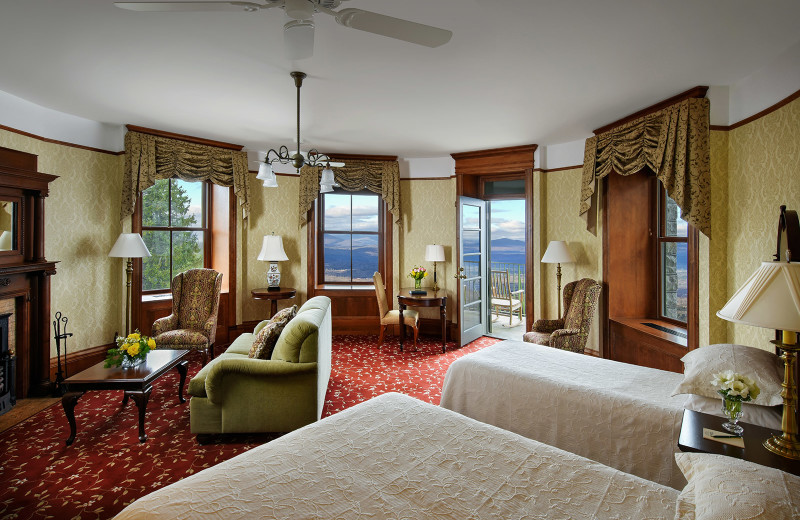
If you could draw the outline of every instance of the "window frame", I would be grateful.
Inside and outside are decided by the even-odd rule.
[[[696,228],[687,222],[687,233],[685,237],[672,237],[666,235],[666,190],[661,182],[657,181],[656,223],[655,244],[657,288],[656,300],[657,319],[665,321],[689,330],[692,321],[693,301],[697,302],[697,288],[698,268],[696,259],[698,238]],[[666,243],[687,243],[687,321],[682,321],[665,315],[664,306],[663,260],[662,247]]]
[[[326,234],[341,235],[369,235],[378,237],[378,271],[385,274],[385,254],[387,211],[385,202],[380,195],[368,190],[349,191],[338,188],[334,188],[333,192],[320,193],[316,201],[316,248],[314,261],[316,265],[315,280],[315,286],[322,288],[326,287],[335,288],[370,288],[374,286],[372,279],[361,282],[352,281],[352,248],[351,246],[350,281],[333,282],[325,280],[325,270],[324,239]],[[324,226],[325,220],[325,211],[324,196],[329,195],[348,195],[353,196],[362,195],[374,196],[378,202],[378,231],[352,231],[352,210],[351,214],[351,231],[326,231]],[[351,198],[351,211],[352,209],[352,197]]]
[[[139,232],[143,238],[145,231],[168,231],[170,238],[170,282],[168,287],[163,289],[144,290],[143,264],[142,268],[142,276],[139,285],[141,296],[164,294],[171,293],[171,281],[174,276],[172,261],[172,236],[174,231],[183,231],[202,232],[203,238],[203,268],[210,268],[212,260],[212,233],[211,216],[213,212],[213,192],[209,181],[201,181],[202,187],[201,199],[203,204],[202,213],[202,226],[194,227],[152,226],[144,226],[143,221],[143,207],[144,191],[140,193],[137,203],[139,207],[138,217],[139,227]],[[168,213],[170,222],[172,216],[171,207],[171,198],[172,180],[182,180],[177,177],[168,177],[169,185],[168,197],[169,203]]]

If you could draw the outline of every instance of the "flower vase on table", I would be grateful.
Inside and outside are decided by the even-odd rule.
[[[116,337],[117,347],[108,350],[104,366],[105,368],[116,367],[120,367],[124,369],[135,367],[145,362],[148,352],[156,348],[156,344],[154,339],[140,334],[138,329],[134,332],[125,337]]]
[[[717,392],[722,396],[722,411],[728,422],[722,424],[724,429],[736,435],[742,436],[743,428],[736,423],[742,416],[742,403],[750,401],[758,396],[761,391],[753,379],[747,376],[728,370],[713,375],[714,379],[710,382],[713,386],[718,387]]]
[[[420,290],[422,281],[421,279],[415,279],[414,284],[415,291],[416,290]]]
[[[414,291],[420,291],[422,281],[428,274],[425,268],[420,266],[418,267],[415,266],[409,273],[408,276],[414,278]]]

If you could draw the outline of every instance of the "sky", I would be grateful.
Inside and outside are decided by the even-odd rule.
[[[491,236],[492,240],[503,239],[509,239],[525,241],[525,200],[493,200],[491,203]]]

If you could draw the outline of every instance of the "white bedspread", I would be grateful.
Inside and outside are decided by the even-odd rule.
[[[680,374],[622,363],[517,341],[505,341],[463,357],[451,364],[444,381],[441,406],[476,419],[588,458],[655,482],[681,489],[687,483],[674,461],[686,396],[669,396],[682,378]]]
[[[656,518],[673,519],[677,491],[604,466],[400,394],[385,394],[294,432],[157,491],[132,503],[116,519],[251,519],[258,518],[293,519],[425,519],[429,518],[470,519]]]

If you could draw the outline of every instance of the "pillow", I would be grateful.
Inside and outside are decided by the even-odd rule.
[[[751,462],[723,455],[699,453],[675,453],[677,463],[689,483],[679,495],[675,519],[694,519],[698,520],[743,518],[763,520],[800,518],[800,502],[793,502],[792,497],[800,496],[800,477]]]
[[[760,406],[745,401],[742,405],[742,416],[741,421],[750,424],[761,426],[775,430],[781,430],[782,413],[783,405],[775,406]],[[684,405],[687,409],[720,417],[724,417],[721,410],[721,398],[718,394],[716,398],[710,398],[703,396],[691,394]]]
[[[711,383],[714,374],[728,369],[752,377],[761,391],[758,397],[749,403],[758,405],[769,406],[781,405],[783,401],[781,395],[783,376],[783,363],[779,356],[768,351],[742,345],[724,344],[716,344],[694,349],[680,359],[684,362],[684,378],[671,395],[686,394],[695,394],[711,398],[722,399]]]
[[[279,323],[270,323],[261,329],[256,335],[248,355],[249,358],[262,359],[270,359],[274,348],[277,343],[279,336],[285,327]]]
[[[279,323],[284,327],[290,320],[296,316],[297,312],[297,304],[279,311],[270,319],[270,323]]]

